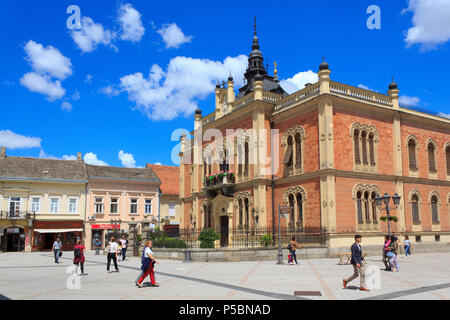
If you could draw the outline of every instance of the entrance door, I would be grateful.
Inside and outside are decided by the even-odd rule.
[[[221,225],[221,247],[227,247],[228,245],[228,238],[229,232],[228,228],[229,224],[228,225],[229,219],[228,221],[228,216],[222,216],[220,217]]]
[[[4,237],[6,241],[5,240],[6,251],[12,252],[23,251],[25,248],[25,235],[22,228],[9,228],[12,232],[9,233]]]

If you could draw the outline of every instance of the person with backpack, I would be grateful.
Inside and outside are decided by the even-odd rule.
[[[154,265],[155,263],[159,263],[153,256],[153,251],[151,250],[153,243],[152,245],[152,240],[147,240],[145,244],[145,245],[141,259],[141,269],[143,272],[142,276],[139,279],[136,283],[136,287],[137,286],[142,289],[142,283],[145,278],[149,275],[151,280],[151,286],[155,287],[159,287],[159,282],[155,281],[154,270]]]
[[[400,268],[397,260],[398,248],[398,243],[395,236],[391,236],[390,239],[391,240],[388,246],[388,250],[387,255],[389,258],[390,265],[393,272],[398,272],[399,267]]]
[[[125,261],[126,259],[126,253],[127,249],[128,241],[125,237],[126,236],[122,236],[121,241],[120,239],[122,254],[122,261]]]
[[[301,250],[298,243],[297,242],[295,237],[292,237],[292,239],[289,244],[288,246],[288,250],[290,250],[290,253],[288,257],[288,265],[293,264],[293,260],[295,259],[295,263],[298,264],[296,256],[296,250],[299,249]]]
[[[385,266],[385,271],[391,271],[391,268],[389,263],[389,259],[387,256],[388,248],[391,241],[388,235],[385,235],[385,238],[383,248],[383,260],[382,260]]]
[[[81,267],[81,276],[85,276],[88,275],[84,273],[84,269],[85,255],[84,257],[85,246],[81,243],[81,239],[77,239],[77,243],[74,247],[74,256],[73,263],[75,266],[75,272],[78,276],[78,269],[80,265]]]

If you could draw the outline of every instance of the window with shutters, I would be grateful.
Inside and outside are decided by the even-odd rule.
[[[364,165],[366,165],[368,164],[367,155],[367,144],[366,139],[367,135],[366,132],[362,132],[361,135],[361,143],[362,161]]]
[[[296,198],[297,203],[298,221],[300,226],[304,225],[303,224],[303,199],[301,193],[297,193]]]
[[[362,203],[362,193],[359,191],[358,190],[357,197],[357,211],[358,223],[361,224],[363,223]]]
[[[371,197],[371,202],[372,216],[373,222],[378,221],[377,211],[377,207],[375,199],[376,197],[376,193],[374,192],[372,192]]]
[[[295,136],[295,167],[297,170],[301,169],[302,165],[302,153],[301,138],[300,133],[297,133]]]
[[[359,142],[359,132],[360,131],[356,130],[354,132],[354,155],[356,165],[361,163],[360,153]]]
[[[284,166],[285,168],[284,173],[284,177],[286,177],[293,174],[293,141],[292,136],[289,136],[287,143],[287,146],[284,159]]]
[[[432,222],[432,223],[437,224],[439,223],[438,210],[438,200],[436,196],[432,196],[431,199],[430,203],[431,203]]]
[[[412,214],[413,223],[418,224],[420,223],[419,208],[419,198],[417,194],[413,194],[411,198],[411,210],[412,210],[411,214]]]
[[[369,198],[369,194],[370,193],[366,192],[364,194],[364,204],[365,220],[366,222],[370,222],[370,213]]]
[[[436,169],[435,154],[435,148],[434,144],[430,142],[428,145],[428,153],[429,171],[431,173],[436,173]]]
[[[378,132],[374,126],[365,124],[358,123],[354,123],[351,127],[350,135],[353,139],[353,143],[354,169],[358,171],[362,171],[377,172],[377,144],[379,140]]]
[[[290,211],[289,220],[289,225],[292,225],[292,227],[295,223],[295,207],[294,203],[295,199],[293,194],[290,194],[289,197],[289,205],[291,209]]]
[[[412,170],[417,170],[416,153],[416,142],[412,139],[411,138],[408,142],[408,146],[409,164],[409,168]]]
[[[239,199],[239,226],[242,226],[243,224],[243,200],[241,199]]]
[[[249,177],[249,143],[246,141],[244,145],[245,160],[244,169],[244,177],[247,178]]]
[[[369,151],[370,165],[374,166],[375,164],[374,143],[374,136],[371,132],[369,135]]]
[[[450,177],[450,146],[449,144],[446,148],[446,161],[447,171],[447,175],[449,175]]]

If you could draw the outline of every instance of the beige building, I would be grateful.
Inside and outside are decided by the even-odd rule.
[[[159,216],[161,220],[161,224],[175,227],[181,225],[182,218],[181,201],[179,191],[179,166],[167,166],[163,165],[147,164],[146,168],[151,168],[157,175],[161,181],[160,192],[159,196],[160,200]]]
[[[128,168],[86,165],[89,181],[88,185],[87,212],[85,224],[85,245],[88,250],[95,248],[94,241],[99,238],[102,248],[112,235],[118,237],[122,235],[128,236],[129,224],[132,221],[138,223],[138,229],[141,224],[146,222],[156,226],[158,214],[159,201],[158,197],[159,187],[161,182],[151,168]]]
[[[78,160],[60,160],[18,157],[6,157],[6,149],[2,147],[0,158],[0,203],[1,213],[0,217],[1,251],[31,251],[50,250],[55,239],[59,236],[63,244],[63,250],[71,250],[77,238],[83,236],[83,223],[85,216],[85,199],[87,184],[87,177],[84,163],[81,159],[81,154],[78,154]]]

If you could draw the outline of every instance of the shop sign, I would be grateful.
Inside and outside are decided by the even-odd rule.
[[[92,224],[91,227],[92,230],[97,229],[120,229],[120,224]]]

